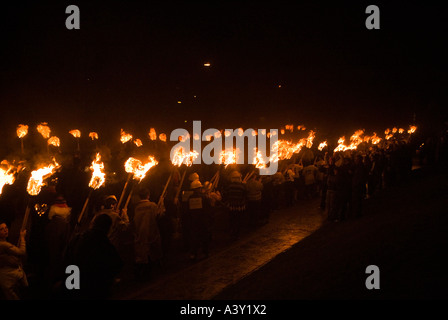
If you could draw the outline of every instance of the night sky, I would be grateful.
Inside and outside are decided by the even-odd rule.
[[[404,1],[394,4],[379,2],[339,2],[331,4],[318,2],[203,1],[165,2],[160,4],[149,1],[57,1],[22,1],[2,5],[1,30],[2,40],[0,103],[2,110],[1,133],[15,135],[15,128],[20,122],[33,126],[45,120],[57,132],[77,128],[81,130],[119,132],[120,128],[137,133],[147,132],[151,126],[168,133],[174,128],[185,127],[193,120],[202,120],[204,128],[235,128],[239,127],[278,128],[287,124],[303,124],[322,132],[337,134],[342,130],[376,130],[394,126],[407,126],[415,121],[422,126],[437,127],[446,122],[447,80],[446,10],[442,5],[425,1],[415,6]],[[366,8],[371,3],[380,8],[381,30],[368,30],[365,26]],[[71,3],[80,8],[81,30],[67,30],[65,8]],[[211,68],[203,67],[205,62],[211,62]]]

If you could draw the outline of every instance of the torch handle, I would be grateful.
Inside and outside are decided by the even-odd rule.
[[[86,210],[87,206],[88,203],[90,198],[93,191],[93,189],[90,189],[89,195],[88,196],[85,202],[81,212],[78,218],[78,225],[79,225]]]
[[[178,188],[174,199],[177,199],[181,190],[183,183],[186,173],[187,169],[185,169],[185,171],[183,173],[180,183]]]
[[[119,209],[124,197],[125,191],[129,183],[131,178],[132,178],[132,173],[129,173],[128,177],[123,189],[117,206],[117,210],[119,210]]]
[[[160,205],[164,198],[166,193],[167,188],[172,177],[173,173],[172,171],[166,183],[163,191],[159,199],[158,205]]]

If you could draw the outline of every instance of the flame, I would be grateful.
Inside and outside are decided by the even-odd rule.
[[[274,162],[278,162],[280,160],[290,159],[293,155],[295,153],[296,153],[300,152],[303,146],[307,144],[307,140],[308,139],[304,138],[299,140],[299,142],[295,143],[285,140],[278,140],[274,143],[273,147],[273,151],[275,151],[275,153],[270,157],[270,161]]]
[[[68,132],[72,135],[74,136],[72,137],[79,138],[81,137],[81,133],[80,130],[76,129],[75,129]]]
[[[160,135],[159,133],[159,139],[164,142],[166,142],[166,140],[167,138],[165,133],[161,133]]]
[[[375,132],[374,131],[372,138],[371,136],[371,140],[372,144],[376,145],[377,144],[382,140],[380,137],[379,138]]]
[[[151,140],[155,140],[157,139],[157,135],[155,130],[154,128],[150,128],[150,130],[148,134]]]
[[[307,139],[306,140],[306,146],[307,148],[311,148],[313,144],[313,141],[315,137],[315,132],[311,130],[309,133],[309,135]]]
[[[410,134],[414,133],[417,129],[417,127],[412,125],[411,125],[409,130],[408,131],[409,135]]]
[[[142,145],[142,141],[139,139],[135,139],[134,142],[137,147],[141,147]]]
[[[291,125],[285,125],[285,129],[290,131],[292,133],[294,129],[294,127],[291,123]]]
[[[51,131],[49,127],[46,122],[43,122],[37,126],[37,131],[46,139],[48,139],[50,137],[50,133]]]
[[[263,159],[261,152],[257,150],[256,155],[254,157],[253,162],[255,166],[255,168],[261,169],[266,167],[266,164]]]
[[[358,130],[351,136],[350,140],[351,142],[348,146],[344,144],[345,142],[345,136],[341,137],[338,141],[338,146],[334,149],[334,153],[335,152],[350,150],[355,150],[361,143],[365,141],[365,139],[361,137],[364,133],[364,130]]]
[[[198,157],[199,153],[198,152],[194,150],[188,153],[185,152],[183,147],[180,146],[174,151],[172,161],[173,165],[179,166],[183,163],[188,166],[192,165],[194,160]]]
[[[127,142],[133,138],[133,136],[132,135],[127,133],[122,129],[121,130],[121,136],[120,140],[123,144]]]
[[[60,145],[60,140],[57,136],[54,136],[50,137],[47,141],[48,145],[54,145],[52,146],[59,147]]]
[[[225,165],[226,168],[229,164],[235,164],[237,159],[237,154],[239,153],[239,149],[237,148],[238,149],[226,150],[221,151],[220,156],[220,163]]]
[[[139,160],[132,157],[131,157],[127,160],[125,164],[125,168],[126,172],[131,173],[133,174],[133,178],[140,181],[146,176],[146,174],[150,169],[158,164],[158,162],[153,156],[149,156],[148,158],[148,162],[144,164]]]
[[[321,151],[327,146],[327,141],[323,141],[325,142],[321,142],[318,147],[318,150]]]
[[[48,178],[52,175],[53,175],[56,168],[57,170],[60,166],[53,158],[53,163],[50,164],[44,167],[43,167],[31,172],[31,176],[28,182],[27,187],[27,191],[30,195],[35,196],[39,194],[41,190],[42,186],[46,185],[45,184],[44,180]]]
[[[104,163],[100,161],[101,157],[100,153],[97,153],[96,156],[95,160],[92,161],[92,165],[90,167],[91,172],[92,170],[92,175],[91,179],[88,186],[94,189],[97,189],[103,185],[105,181],[104,164]]]
[[[280,132],[282,133],[280,134],[285,134],[285,130],[283,129],[282,128]]]
[[[397,129],[395,126],[392,130],[392,132],[394,135],[397,131]]]
[[[401,135],[404,131],[404,129],[403,128],[399,128],[398,131]]]
[[[95,132],[91,132],[90,131],[89,136],[92,140],[98,139],[98,134]]]
[[[5,160],[1,162],[0,169],[0,195],[2,192],[2,190],[5,184],[7,184],[11,185],[14,183],[15,179],[16,168],[12,165],[6,160]]]
[[[21,125],[18,125],[16,132],[17,130],[17,136],[20,138],[22,138],[27,135],[29,126],[27,125],[19,124]]]

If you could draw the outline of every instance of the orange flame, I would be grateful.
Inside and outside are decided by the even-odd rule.
[[[146,176],[146,174],[150,169],[158,164],[158,162],[153,156],[149,156],[148,158],[148,162],[144,164],[139,160],[132,157],[131,157],[127,160],[125,164],[125,168],[126,172],[131,173],[133,174],[133,178],[140,181]]]
[[[17,136],[20,138],[22,138],[27,135],[29,126],[27,125],[20,124],[17,128]]]
[[[409,135],[410,134],[414,133],[417,129],[417,127],[412,125],[411,125],[409,130],[408,131]]]
[[[100,161],[101,157],[100,153],[97,153],[96,156],[95,160],[92,161],[92,165],[90,167],[91,172],[92,170],[92,175],[91,179],[88,186],[94,189],[97,189],[103,185],[105,181],[104,164],[104,163]]]
[[[157,139],[157,135],[155,130],[154,128],[150,128],[150,130],[148,134],[151,140],[155,140]]]
[[[307,139],[306,140],[306,146],[307,148],[311,148],[313,144],[313,141],[315,137],[315,132],[311,130]]]
[[[121,136],[120,140],[123,144],[127,142],[133,138],[131,134],[126,133],[122,128],[121,131]]]
[[[53,175],[56,168],[57,170],[60,166],[53,158],[53,163],[41,168],[31,172],[31,176],[28,182],[27,187],[27,191],[30,195],[35,196],[39,194],[41,190],[42,186],[46,185],[45,184],[44,180],[48,178],[52,175]]]
[[[60,145],[60,140],[57,136],[54,136],[50,137],[47,141],[48,145],[54,145],[52,146],[59,147]]]
[[[239,153],[239,149],[237,148],[238,149],[226,150],[221,151],[220,156],[220,162],[221,164],[225,164],[225,168],[226,167],[231,164],[235,164],[237,159],[237,154]]]
[[[159,139],[164,142],[166,142],[166,140],[167,138],[165,133],[161,133],[160,135],[159,133]]]
[[[80,138],[81,137],[81,133],[80,130],[76,129],[70,131],[69,132],[72,136],[76,138]]]
[[[261,169],[266,167],[266,164],[263,159],[261,152],[257,150],[256,155],[254,157],[253,162],[256,168]]]
[[[46,139],[48,139],[50,137],[50,133],[51,131],[49,127],[46,122],[43,122],[37,126],[37,131]]]
[[[327,141],[323,141],[325,142],[321,142],[318,147],[318,150],[321,151],[327,146]]]
[[[1,162],[0,169],[0,195],[2,192],[2,190],[5,184],[7,184],[11,185],[14,183],[15,179],[16,168],[10,164],[7,160],[5,160]]]
[[[198,157],[199,153],[198,152],[194,150],[190,152],[186,153],[184,150],[184,148],[180,146],[174,152],[172,160],[172,164],[177,166],[181,166],[181,164],[186,164],[184,165],[190,166],[192,165],[194,160]]]
[[[135,139],[134,142],[137,147],[141,147],[142,145],[142,141],[139,139]]]
[[[90,131],[89,136],[92,140],[98,139],[98,134],[95,132],[91,132]]]

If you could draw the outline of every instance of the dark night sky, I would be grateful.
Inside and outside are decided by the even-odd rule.
[[[148,1],[68,1],[48,2],[35,1],[2,5],[1,27],[3,47],[2,51],[0,104],[2,109],[2,131],[12,131],[20,123],[36,124],[45,120],[53,128],[75,128],[98,131],[123,127],[131,131],[146,131],[153,126],[167,131],[184,126],[184,120],[203,120],[203,128],[216,127],[220,128],[253,127],[275,128],[289,123],[315,126],[318,130],[373,129],[397,125],[406,126],[411,123],[415,111],[418,123],[446,120],[447,56],[445,7],[425,1],[413,6],[404,1],[393,5],[381,2],[339,2],[332,4],[310,2],[228,2],[165,2],[161,5]],[[71,4],[79,5],[81,15],[81,30],[65,29],[65,8]],[[380,8],[381,30],[366,30],[366,6],[374,3]],[[213,66],[207,69],[202,64],[209,61]]]

